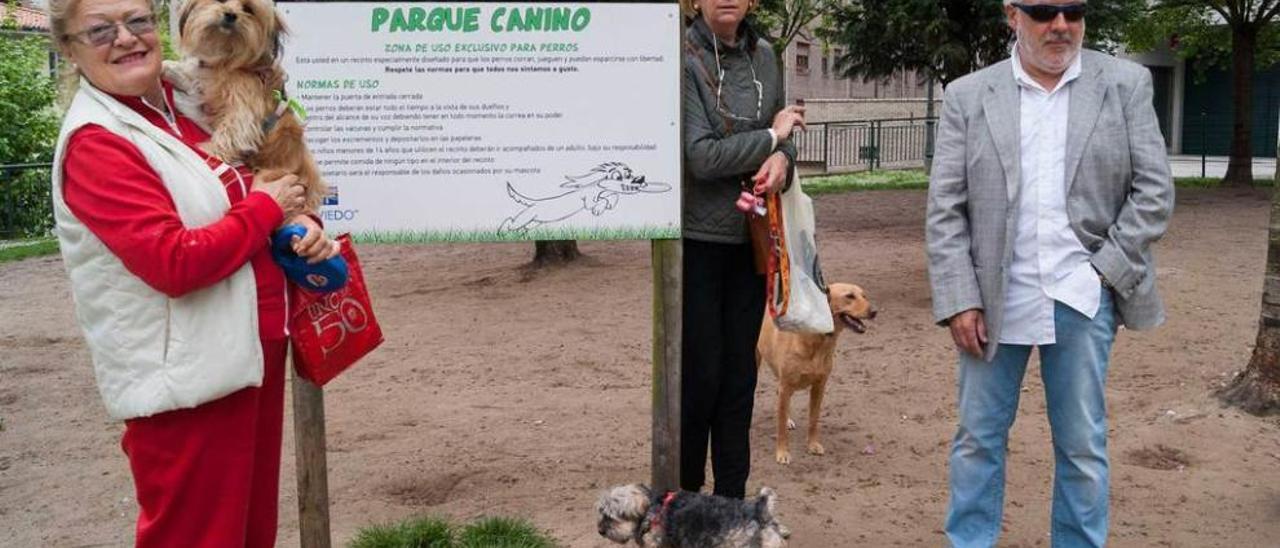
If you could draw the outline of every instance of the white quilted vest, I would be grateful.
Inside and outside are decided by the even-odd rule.
[[[139,149],[166,186],[184,226],[193,229],[221,220],[230,206],[223,184],[202,158],[181,141],[152,124],[136,112],[83,80],[65,117],[57,144],[52,173],[52,195],[57,236],[66,268],[70,276],[77,319],[82,328],[93,359],[98,388],[110,415],[120,420],[148,416],[170,410],[194,407],[250,386],[261,386],[263,359],[258,333],[256,285],[252,267],[247,263],[229,277],[213,285],[176,298],[165,296],[128,271],[121,261],[72,213],[63,199],[62,179],[67,139],[84,124],[97,124],[129,141]]]

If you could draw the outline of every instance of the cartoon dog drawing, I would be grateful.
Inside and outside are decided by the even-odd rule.
[[[605,162],[593,168],[585,174],[577,176],[566,176],[566,181],[559,186],[567,191],[557,195],[543,198],[532,198],[520,193],[508,181],[506,189],[509,196],[525,208],[503,221],[498,229],[499,233],[524,232],[541,225],[561,221],[586,210],[597,216],[617,207],[621,196],[642,193],[660,193],[672,189],[669,184],[657,182],[646,182],[645,176],[636,174],[625,164],[620,162]]]

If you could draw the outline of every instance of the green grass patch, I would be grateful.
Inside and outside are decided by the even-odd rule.
[[[926,189],[928,185],[928,178],[922,170],[878,170],[836,175],[806,177],[801,180],[805,192],[810,195],[814,195],[866,190],[913,189]]]
[[[555,548],[555,543],[543,533],[526,521],[512,518],[493,517],[482,519],[465,527],[459,535],[457,546],[461,548]]]
[[[418,517],[391,524],[369,526],[360,530],[350,544],[349,548],[555,548],[556,542],[528,522],[522,519],[498,517],[483,518],[462,527],[456,527],[443,518],[433,517]]]
[[[417,243],[440,242],[470,243],[489,242],[510,242],[544,240],[634,240],[675,239],[681,236],[679,229],[674,227],[650,226],[624,227],[605,228],[547,228],[535,229],[524,232],[510,232],[500,233],[496,230],[480,230],[458,229],[433,230],[367,231],[352,234],[352,238],[359,243]]]
[[[350,548],[450,548],[456,545],[455,533],[451,524],[444,519],[433,517],[419,517],[392,524],[370,526],[360,530],[350,544]]]
[[[30,240],[9,242],[9,241],[0,242],[0,263],[15,261],[54,254],[60,250],[56,238],[42,238]]]
[[[1219,178],[1182,177],[1180,178],[1175,178],[1175,186],[1178,188],[1214,188],[1220,185],[1221,179]]]
[[[1175,186],[1178,188],[1217,188],[1221,187],[1221,177],[1180,177],[1175,179]],[[1274,181],[1270,179],[1255,179],[1252,186],[1255,187],[1270,187],[1274,185]]]

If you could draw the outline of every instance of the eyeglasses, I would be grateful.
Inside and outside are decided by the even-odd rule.
[[[1045,23],[1055,20],[1061,13],[1067,22],[1078,22],[1084,18],[1086,10],[1086,4],[1082,3],[1068,4],[1043,4],[1029,5],[1021,3],[1012,3],[1013,6],[1025,13],[1036,22]]]
[[[717,109],[723,116],[740,121],[758,121],[761,117],[762,111],[763,89],[763,84],[758,80],[754,66],[749,60],[748,65],[751,71],[753,83],[757,93],[757,110],[754,118],[746,117],[738,115],[732,112],[722,103],[721,96],[723,82],[725,74],[724,69],[721,67],[718,49],[718,40],[713,37],[713,45],[716,61],[718,74],[716,91]]]
[[[156,21],[153,13],[133,16],[123,21],[99,24],[82,31],[68,34],[68,38],[74,39],[91,46],[98,47],[112,43],[119,37],[119,27],[124,26],[132,35],[139,36],[154,32],[156,27]]]

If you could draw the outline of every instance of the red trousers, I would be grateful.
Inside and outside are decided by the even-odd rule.
[[[277,532],[278,496],[287,340],[263,341],[265,365],[262,387],[247,388],[194,408],[171,411],[149,417],[127,420],[122,444],[132,470],[140,511],[137,524],[136,546],[140,548],[203,547],[274,547]]]

